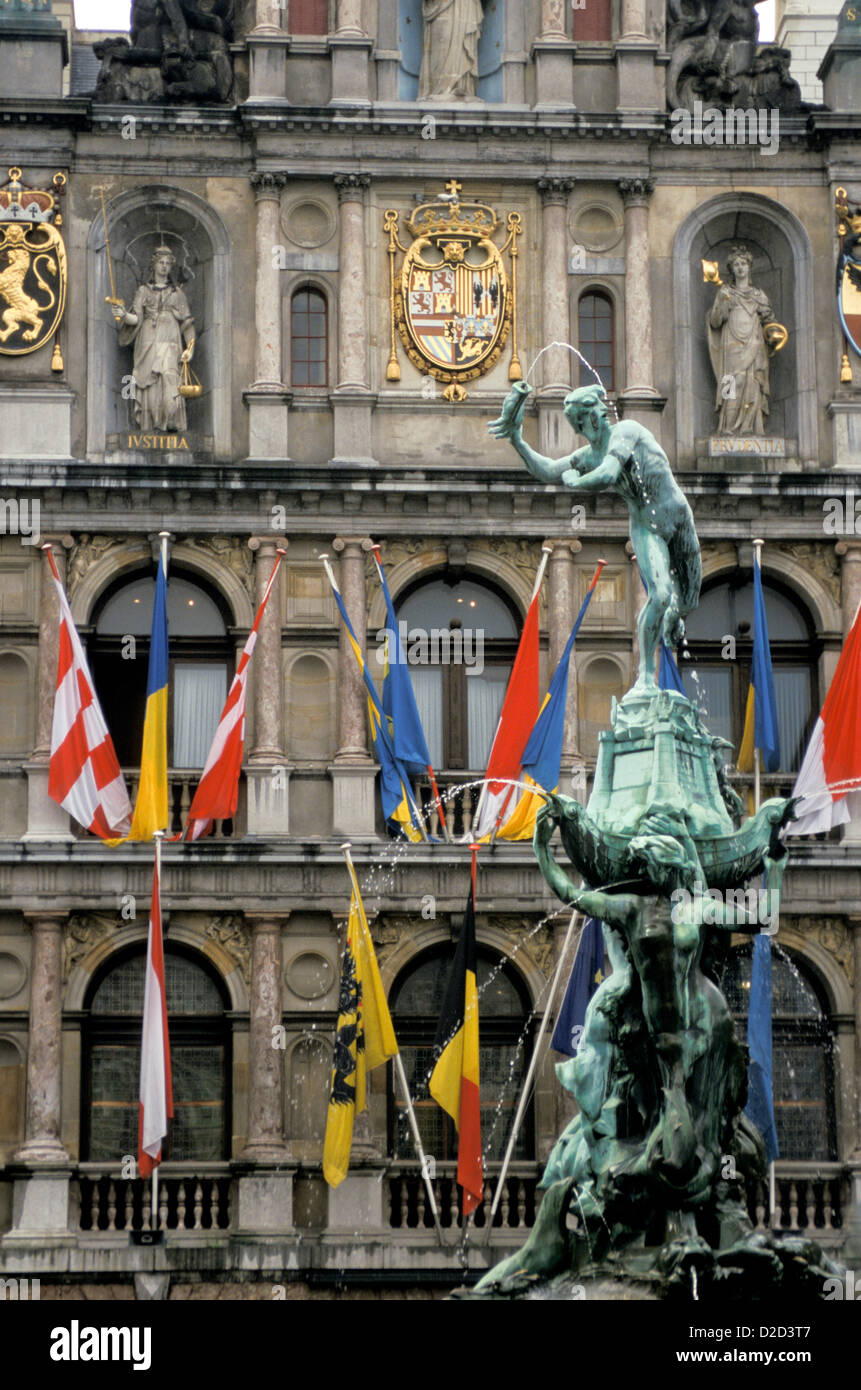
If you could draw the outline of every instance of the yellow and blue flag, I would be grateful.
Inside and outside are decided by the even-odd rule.
[[[412,775],[422,775],[431,767],[431,760],[416,702],[405,654],[401,643],[396,615],[379,554],[375,552],[375,562],[386,605],[387,623],[386,657],[382,695],[382,708],[388,720],[396,759]]]
[[[168,677],[167,559],[163,552],[159,562],[153,610],[147,685],[147,696],[140,769],[140,779],[131,828],[127,840],[149,841],[156,830],[166,830],[168,826],[167,729]]]
[[[538,790],[557,791],[559,782],[571,654],[581,625],[605,563],[600,560],[569,636],[523,753],[521,763],[521,780],[537,788],[522,793],[511,815],[500,828],[496,838],[510,840],[531,839],[534,833],[536,816],[544,801]]]
[[[778,721],[766,615],[762,586],[760,562],[757,551],[754,561],[754,636],[750,685],[748,695],[744,732],[737,762],[739,771],[752,772],[754,767],[754,749],[759,748],[764,769],[768,772],[777,772],[781,760]]]
[[[394,830],[413,842],[423,838],[421,830],[421,813],[416,804],[410,787],[407,769],[397,760],[387,717],[382,708],[379,695],[369,673],[340,593],[329,571],[330,585],[366,688],[371,732],[375,755],[381,769],[381,795],[384,815]]]

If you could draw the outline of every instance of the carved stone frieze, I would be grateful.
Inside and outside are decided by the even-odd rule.
[[[838,961],[850,984],[854,986],[854,957],[852,935],[845,923],[838,918],[803,917],[794,920],[793,924],[806,940],[816,942]]]
[[[126,542],[115,537],[81,533],[71,551],[67,563],[66,585],[68,594],[72,597],[76,588],[92,565],[98,562],[110,551],[121,548]]]
[[[254,598],[254,555],[248,546],[247,541],[235,536],[214,535],[208,536],[189,537],[184,542],[188,547],[202,551],[216,559],[231,570],[238,578],[249,595]]]
[[[840,604],[840,564],[832,545],[806,542],[781,544],[778,548],[788,554],[807,571],[813,574],[822,584],[836,604]]]
[[[105,937],[116,930],[116,922],[114,918],[99,914],[76,914],[69,917],[63,928],[63,984],[67,982],[74,967],[81,960]]]
[[[241,913],[230,913],[213,916],[206,925],[204,933],[205,937],[216,942],[237,965],[247,986],[251,984],[251,951],[250,932]]]

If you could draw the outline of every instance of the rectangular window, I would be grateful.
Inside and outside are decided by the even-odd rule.
[[[226,696],[227,686],[227,674],[225,662],[202,663],[176,661],[174,665],[174,716],[173,767],[178,768],[203,768],[215,733]]]

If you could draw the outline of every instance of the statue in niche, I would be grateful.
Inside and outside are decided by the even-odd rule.
[[[131,309],[117,304],[113,310],[121,347],[134,344],[133,374],[135,423],[141,431],[180,432],[187,430],[186,404],[180,389],[181,367],[192,360],[195,338],[194,323],[185,293],[176,283],[173,274],[175,259],[169,246],[157,246],[151,257],[148,279],[139,285]]]
[[[102,63],[95,92],[95,101],[111,103],[178,102],[182,101],[228,103],[232,92],[233,79],[229,48],[233,32],[234,0],[132,0],[130,44],[125,38],[110,38],[93,46]]]
[[[478,74],[478,46],[483,20],[482,0],[423,0],[424,38],[418,93],[419,100],[430,98],[474,98],[477,92]]]
[[[757,436],[764,434],[770,399],[768,344],[765,328],[773,329],[771,306],[766,294],[751,284],[752,254],[744,245],[731,247],[727,260],[727,271],[732,283],[721,284],[707,318],[708,345],[712,365],[717,381],[716,404],[718,435]]]
[[[799,84],[789,75],[790,52],[776,45],[759,45],[759,21],[753,0],[667,0],[667,46],[672,55],[667,72],[667,94],[670,110],[685,109],[692,112],[697,101],[709,108],[774,108],[788,114],[808,109],[802,104]]]

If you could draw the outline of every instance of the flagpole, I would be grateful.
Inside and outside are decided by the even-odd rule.
[[[424,1181],[437,1235],[440,1245],[444,1244],[438,1209],[430,1177],[428,1162],[423,1146],[399,1049],[393,1059],[396,1071],[403,1093],[414,1143],[420,1159],[422,1176]],[[344,854],[352,881],[358,883],[354,864],[351,855],[351,843],[346,841],[341,847]]]
[[[549,558],[553,548],[549,542],[545,542],[542,546],[542,554],[529,604],[530,608],[539,593]],[[507,808],[514,788],[509,786],[508,792],[490,838],[490,847],[493,848],[497,834],[502,822],[502,818]],[[487,778],[485,777],[482,787],[477,808],[473,817],[473,824],[480,824],[482,811],[487,792]]]
[[[168,567],[168,549],[171,532],[167,531],[162,531],[158,533],[160,544],[160,553],[161,561],[165,575],[167,579]]]
[[[541,1043],[546,1030],[547,1021],[554,1002],[562,970],[566,959],[578,912],[578,907],[574,906],[565,938],[551,982],[547,1001],[539,1030],[537,1034],[530,1064],[524,1081],[520,1099],[500,1171],[488,1221],[488,1231],[492,1226],[492,1222],[500,1199],[504,1181],[528,1102],[532,1083],[539,1061],[541,1050]]]
[[[158,1179],[159,1163],[155,1163],[152,1170],[151,1181],[151,1228],[153,1232],[158,1232]],[[159,915],[161,915],[161,858],[162,842],[165,834],[165,830],[157,830],[153,832],[155,841],[155,856],[156,880],[158,885],[159,907]],[[163,536],[167,533],[159,533]],[[163,545],[167,544],[163,540]]]

